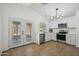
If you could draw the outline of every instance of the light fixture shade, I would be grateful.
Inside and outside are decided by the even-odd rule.
[[[63,19],[63,15],[64,16],[62,12],[60,10],[60,13],[58,8],[54,9],[56,10],[56,14],[51,16],[52,15],[48,15],[49,22],[54,21],[52,20]]]

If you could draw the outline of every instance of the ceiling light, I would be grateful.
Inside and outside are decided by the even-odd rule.
[[[58,10],[60,9],[56,8],[56,13],[53,17],[52,15],[50,19],[52,20],[57,19],[62,19],[63,17],[63,16],[62,12],[58,12]]]

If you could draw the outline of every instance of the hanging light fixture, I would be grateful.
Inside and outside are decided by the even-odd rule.
[[[53,17],[52,15],[50,19],[52,20],[57,19],[62,19],[63,17],[63,15],[60,11],[60,15],[58,11],[60,9],[56,8],[56,13]]]
[[[58,8],[56,8],[56,17],[55,15],[56,19],[59,18],[58,13]]]

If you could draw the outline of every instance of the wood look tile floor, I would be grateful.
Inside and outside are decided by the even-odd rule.
[[[31,44],[19,47],[11,49],[7,50],[9,51],[3,52],[4,53],[2,54],[7,53],[6,56],[79,56],[79,48],[77,48],[74,46],[68,45],[63,43],[52,41],[48,41],[50,42],[47,42],[43,44],[39,45],[35,44]]]

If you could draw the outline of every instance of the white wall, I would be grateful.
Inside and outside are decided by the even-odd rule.
[[[39,25],[40,21],[45,21],[45,17],[44,19],[41,15],[34,11],[26,7],[17,5],[9,4],[2,4],[3,20],[2,23],[2,28],[3,26],[2,31],[3,29],[2,34],[3,37],[2,44],[3,42],[2,46],[3,44],[2,49],[4,51],[8,49],[8,34],[9,30],[8,32],[9,27],[8,29],[8,23],[9,17],[13,17],[20,18],[24,19],[32,21],[31,20],[33,21],[34,28],[33,29],[33,34],[34,32],[33,36],[34,34],[33,38],[34,36],[34,41],[38,43],[39,45]]]
[[[0,9],[0,54],[1,56],[2,48],[1,49],[2,45],[1,42],[2,44],[1,40],[2,42],[2,36],[1,34],[2,30],[1,32],[2,27],[1,29],[2,21],[1,23],[2,19],[2,12],[1,11],[3,10]],[[1,5],[0,7],[1,8]]]
[[[1,54],[1,14],[0,16],[0,56]]]

